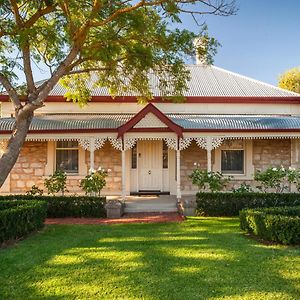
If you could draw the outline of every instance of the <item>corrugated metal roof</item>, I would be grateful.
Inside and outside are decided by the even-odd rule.
[[[196,65],[187,65],[187,69],[190,71],[191,79],[188,83],[188,90],[183,95],[187,97],[191,96],[216,97],[296,97],[300,97],[300,95],[253,79],[225,70],[214,66]],[[91,91],[91,96],[110,96],[107,88],[94,87],[94,83],[96,79],[96,75],[93,75],[91,80],[87,81],[87,85]],[[150,85],[153,95],[159,97],[164,96],[158,88],[159,82],[157,77],[153,75],[149,76]],[[49,96],[61,96],[65,94],[66,90],[61,85],[57,84],[51,92]],[[138,96],[135,94],[130,92],[125,94],[119,94],[119,96]]]
[[[285,129],[287,130],[300,129],[300,117],[290,116],[284,116],[248,115],[215,115],[183,114],[168,114],[167,116],[174,122],[186,129],[213,130],[250,130],[272,130]],[[34,117],[29,129],[33,131],[44,130],[61,130],[61,131],[73,129],[79,130],[82,129],[115,129],[130,120],[133,116],[133,114],[101,114],[97,115],[54,115],[50,116]],[[0,118],[0,131],[11,131],[15,122],[14,118]]]

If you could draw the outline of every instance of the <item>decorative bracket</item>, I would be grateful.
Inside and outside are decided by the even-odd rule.
[[[109,138],[109,140],[111,144],[116,150],[120,150],[121,151],[123,150],[123,146],[122,139],[118,138]]]
[[[194,138],[189,138],[189,137],[187,138],[180,138],[179,143],[179,150],[183,150],[189,147],[193,139]]]
[[[217,148],[221,145],[224,140],[224,138],[212,137],[198,137],[200,138],[195,138],[196,143],[199,147],[203,149],[210,150],[210,151]]]
[[[165,141],[168,147],[169,148],[175,150],[177,150],[178,149],[177,144],[177,138],[164,138],[163,140]]]
[[[107,139],[108,138],[83,138],[78,140],[80,146],[85,150],[94,151],[98,149],[102,148],[102,147]]]

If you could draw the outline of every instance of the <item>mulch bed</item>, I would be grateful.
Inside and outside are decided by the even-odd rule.
[[[99,225],[119,224],[136,223],[154,223],[177,222],[181,222],[185,220],[185,218],[177,213],[129,213],[118,219],[96,218],[48,218],[44,221],[46,225],[61,224],[67,224],[94,225],[92,224]]]

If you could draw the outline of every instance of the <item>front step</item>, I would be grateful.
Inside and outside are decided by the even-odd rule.
[[[161,196],[157,197],[132,197],[126,200],[125,203],[125,213],[158,213],[162,212],[173,213],[178,211],[177,206],[176,198],[169,196]]]

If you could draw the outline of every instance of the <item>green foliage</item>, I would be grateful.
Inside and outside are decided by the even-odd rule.
[[[198,168],[193,170],[192,174],[189,176],[192,180],[193,184],[198,186],[198,190],[201,191],[206,191],[208,190],[212,192],[216,192],[220,191],[224,189],[226,185],[230,180],[229,178],[224,178],[223,174],[219,172],[209,172],[206,170],[202,170]]]
[[[66,186],[66,184],[67,176],[65,172],[61,170],[56,170],[53,175],[52,175],[47,179],[44,180],[44,184],[48,191],[48,194],[54,194],[60,192],[63,196],[65,191],[67,191]]]
[[[289,175],[289,170],[286,169],[282,167],[279,168],[275,167],[269,167],[269,168],[263,171],[257,170],[253,178],[261,184],[261,186],[256,187],[265,192],[266,192],[270,189],[275,189],[276,192],[280,193],[288,189],[287,183],[289,178],[288,173]]]
[[[235,188],[231,191],[234,193],[247,193],[254,192],[252,186],[244,182],[237,188]]]
[[[197,193],[197,210],[199,214],[209,216],[238,216],[240,210],[247,208],[270,207],[277,206],[275,207],[289,206],[293,206],[300,205],[300,199],[299,194],[293,193],[256,193],[251,192],[247,193]]]
[[[39,196],[43,195],[43,190],[38,187],[35,185],[34,184],[31,188],[31,190],[30,190],[25,193],[28,195],[34,196],[39,195]]]
[[[296,67],[298,68],[293,68],[287,71],[280,76],[279,83],[278,82],[279,87],[298,93],[300,93],[300,67]]]
[[[287,175],[287,179],[289,183],[294,184],[298,192],[300,192],[300,169],[290,168],[289,169]]]
[[[19,195],[9,195],[7,196],[0,196],[0,202],[3,200],[9,200],[13,203],[14,202],[10,200],[15,200],[21,201],[22,200],[30,202],[38,200],[43,201],[47,203],[47,217],[55,218],[68,217],[105,217],[106,213],[105,209],[106,199],[105,197],[98,197],[76,196],[41,196]]]
[[[253,209],[245,209],[240,212],[240,223],[241,229],[254,234],[261,238],[271,241],[279,242],[285,244],[300,244],[300,206],[293,207],[284,207]]]
[[[16,239],[21,238],[31,232],[41,228],[46,217],[46,202],[40,201],[22,201],[16,200],[10,201],[0,200],[0,245],[7,241]]]
[[[101,192],[101,191],[106,184],[106,178],[108,174],[106,170],[99,168],[97,171],[93,170],[85,178],[81,180],[80,185],[80,186],[86,194],[92,195],[93,194],[98,194],[99,197]]]

